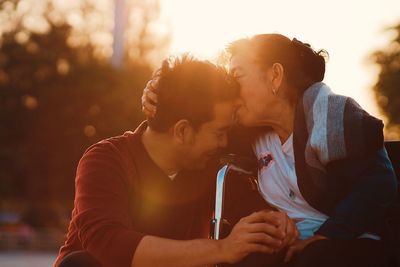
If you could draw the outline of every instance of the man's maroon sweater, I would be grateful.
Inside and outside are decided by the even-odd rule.
[[[58,265],[65,256],[74,251],[84,250],[93,256],[105,267],[129,267],[138,244],[145,235],[152,235],[161,237],[181,240],[208,237],[210,221],[212,214],[215,176],[216,168],[209,168],[203,172],[196,172],[182,171],[172,180],[151,160],[141,141],[141,136],[146,126],[142,125],[134,132],[127,132],[123,135],[104,140],[92,146],[85,152],[78,165],[75,183],[75,201],[66,241],[61,248],[54,266]]]

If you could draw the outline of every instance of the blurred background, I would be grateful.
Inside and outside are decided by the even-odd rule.
[[[64,237],[73,205],[75,168],[84,150],[99,140],[131,130],[145,117],[141,114],[140,97],[143,89],[152,72],[166,56],[189,51],[199,57],[223,64],[227,62],[223,52],[225,46],[236,39],[260,33],[278,32],[311,44],[315,49],[325,49],[330,53],[325,81],[335,92],[353,97],[369,112],[385,121],[385,139],[400,139],[400,2],[396,0],[339,0],[335,1],[309,0],[300,1],[290,0],[275,1],[265,0],[112,0],[0,0],[0,267],[51,266]]]

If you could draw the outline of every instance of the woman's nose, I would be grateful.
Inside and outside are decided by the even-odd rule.
[[[239,107],[243,105],[244,105],[244,101],[242,97],[237,97],[234,103],[235,108],[236,107]]]

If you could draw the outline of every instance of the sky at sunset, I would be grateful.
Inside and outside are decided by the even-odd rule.
[[[372,62],[368,60],[369,54],[376,49],[386,47],[393,34],[384,29],[400,22],[400,0],[338,0],[334,1],[318,0],[305,0],[301,1],[289,0],[272,1],[264,0],[161,0],[162,18],[171,27],[173,36],[170,52],[174,54],[189,51],[203,58],[213,59],[223,47],[235,39],[261,33],[279,32],[291,38],[295,37],[301,41],[310,43],[315,49],[326,49],[330,56],[325,77],[325,81],[335,92],[353,97],[372,114],[380,116],[370,89],[376,80],[377,70]]]
[[[281,0],[277,1],[265,0],[159,0],[161,7],[161,18],[155,25],[159,32],[171,32],[172,36],[168,54],[178,54],[184,52],[190,52],[197,56],[213,60],[226,45],[239,38],[249,37],[255,34],[276,32],[281,33],[291,38],[295,37],[304,42],[309,43],[316,49],[326,49],[330,55],[324,80],[335,92],[353,97],[368,111],[374,115],[380,116],[371,89],[377,78],[377,68],[369,58],[370,54],[377,49],[386,48],[394,34],[386,29],[400,22],[400,0]],[[91,38],[104,45],[103,55],[110,56],[112,52],[113,5],[116,0],[89,0],[106,14],[106,18],[98,17],[108,32],[93,32]],[[24,0],[19,7],[19,11],[24,12],[28,10],[31,14],[25,21],[29,28],[46,29],[42,24],[43,18],[34,15],[36,10],[40,10],[46,5],[46,1]],[[76,28],[89,29],[89,21],[82,20],[77,14],[73,14],[68,17],[68,21]],[[53,3],[61,10],[65,10],[79,6],[79,1],[54,0]],[[7,18],[0,17],[2,24],[0,30],[7,27]],[[138,0],[124,0],[133,5],[143,3]],[[89,19],[96,20],[92,15]],[[125,37],[129,38],[129,31]],[[146,0],[150,2],[155,0]]]

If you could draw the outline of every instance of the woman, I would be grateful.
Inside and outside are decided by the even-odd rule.
[[[251,152],[259,163],[258,174],[260,192],[266,201],[278,209],[287,213],[295,221],[300,234],[300,239],[288,247],[284,260],[295,266],[382,266],[385,257],[379,229],[375,226],[382,224],[385,208],[391,204],[396,195],[396,178],[391,164],[383,144],[383,123],[366,112],[351,98],[334,94],[322,81],[325,73],[325,61],[321,52],[315,52],[310,46],[295,39],[291,40],[281,34],[261,34],[248,39],[239,40],[231,44],[228,49],[231,55],[230,70],[241,86],[241,103],[237,111],[238,123],[246,127],[264,127],[255,136],[243,135],[243,130],[239,130],[240,138],[229,140],[238,153],[245,154]],[[154,110],[150,103],[152,99],[156,101],[156,97],[152,92],[152,86],[148,86],[144,95],[144,110],[150,116]]]

